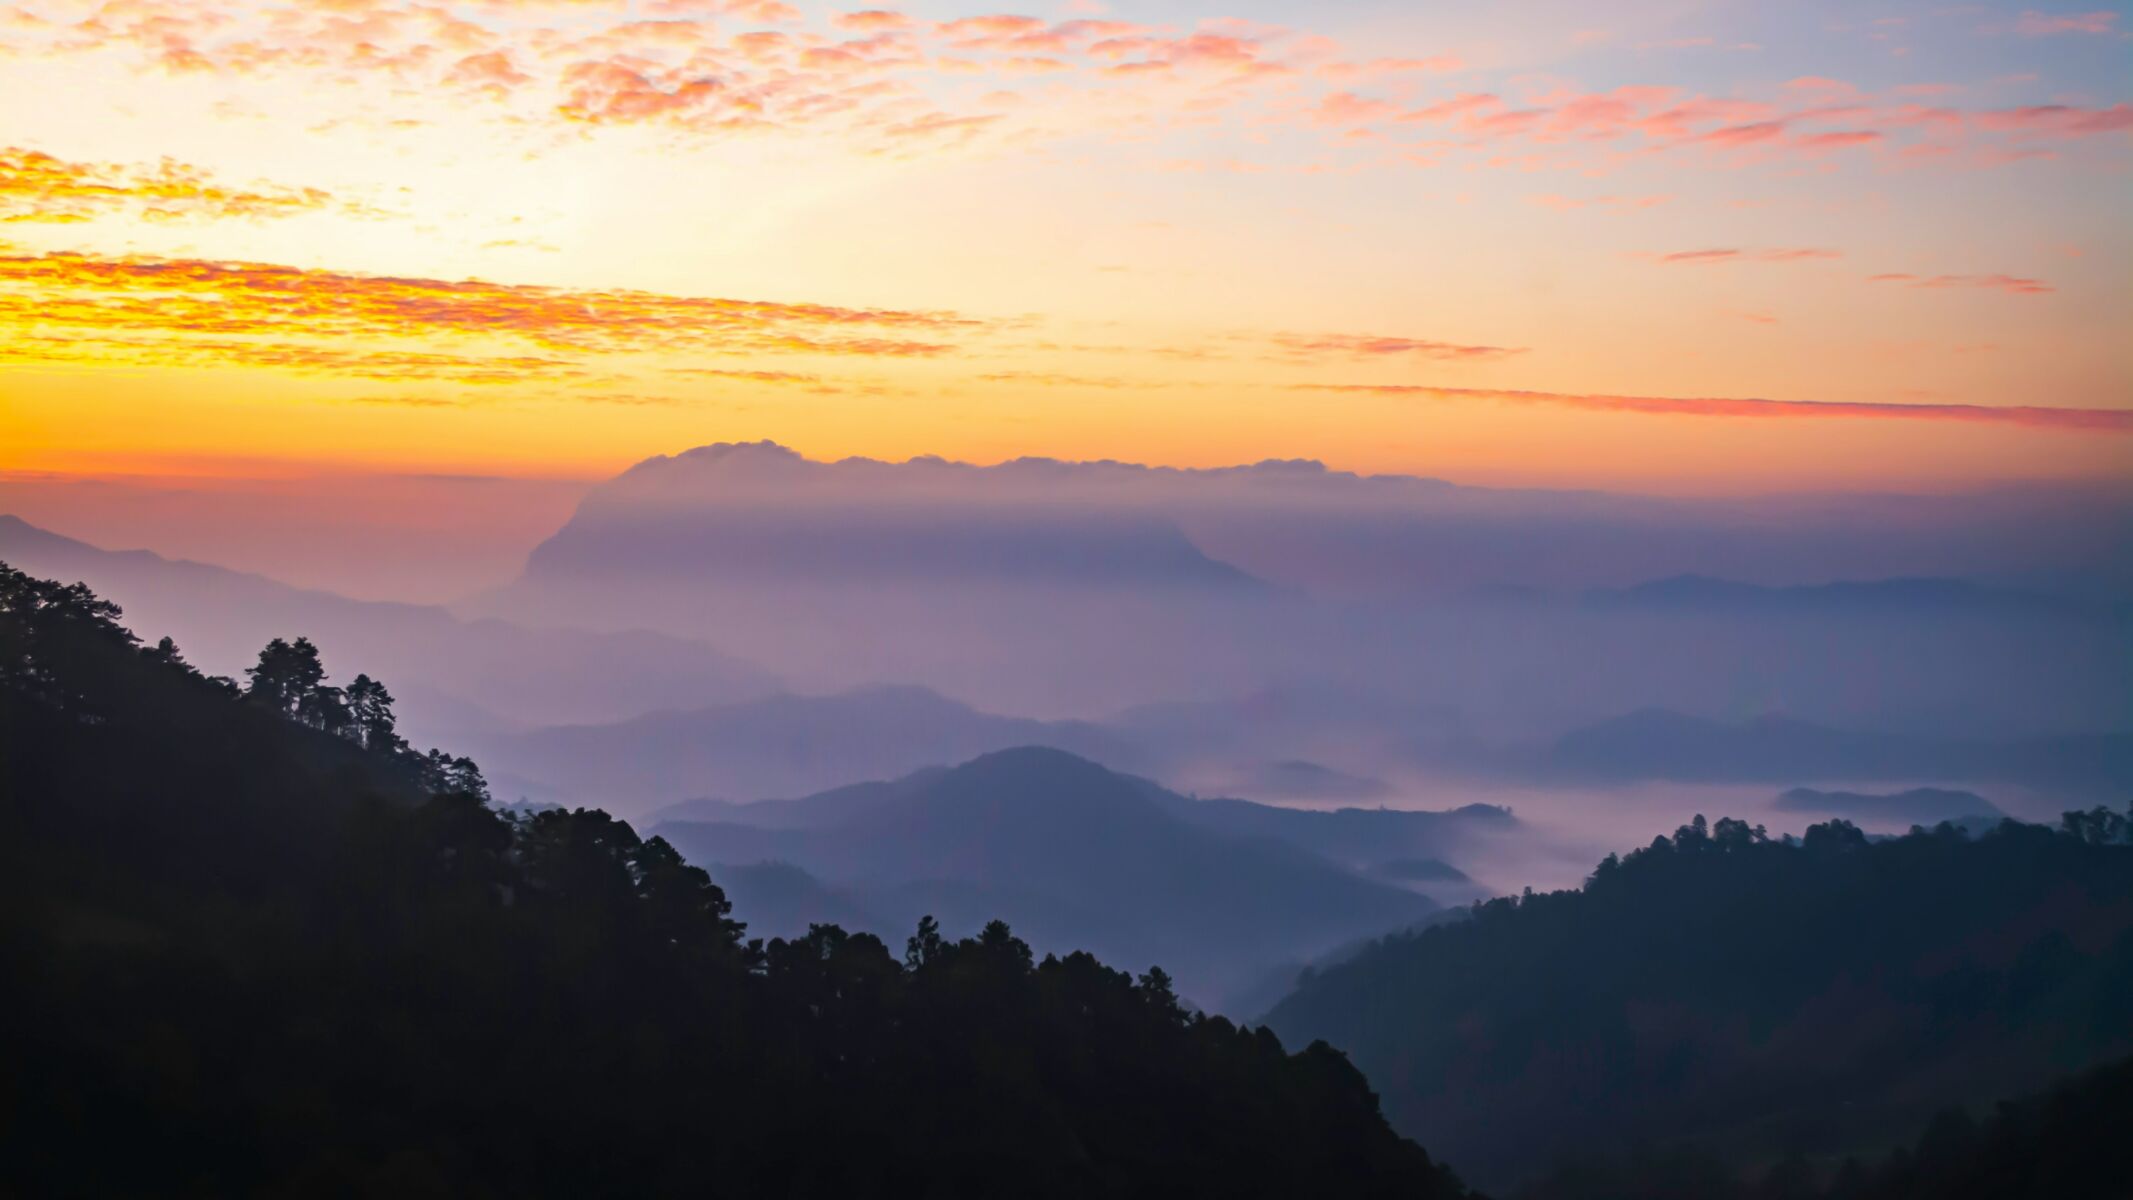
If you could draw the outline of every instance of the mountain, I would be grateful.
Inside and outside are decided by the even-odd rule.
[[[2124,1159],[2118,1138],[2133,1118],[2133,1058],[2073,1076],[2041,1094],[1999,1101],[1979,1115],[1963,1105],[1942,1109],[1914,1142],[1897,1146],[1876,1162],[1848,1159],[1832,1171],[1820,1172],[1797,1154],[1778,1160],[1756,1178],[1708,1156],[1640,1150],[1624,1157],[1568,1164],[1517,1193],[1517,1200],[1651,1200],[1665,1196],[1705,1200],[1917,1200],[2001,1200],[2013,1196],[2048,1196],[2055,1200],[2121,1200],[2126,1195]]]
[[[484,804],[478,775],[462,771],[440,786],[403,770],[410,757],[300,723],[324,697],[302,681],[293,711],[222,686],[166,653],[139,648],[92,593],[0,572],[0,957],[10,1014],[0,1045],[0,1192],[9,1195],[654,1195],[1154,1197],[1200,1193],[1273,1198],[1315,1193],[1450,1200],[1468,1193],[1421,1149],[1391,1133],[1360,1074],[1324,1045],[1289,1054],[1271,1034],[1186,1012],[1157,968],[1136,979],[1081,953],[1041,960],[1003,924],[959,940],[921,924],[899,958],[879,939],[824,925],[793,941],[748,942],[721,889],[662,842],[592,809],[505,816]]]
[[[503,776],[535,780],[555,794],[635,812],[693,797],[733,800],[802,796],[856,780],[901,777],[924,767],[1021,745],[1047,744],[1130,769],[1142,761],[1136,746],[1100,727],[1086,722],[1048,722],[983,713],[924,688],[902,686],[865,688],[826,697],[778,695],[677,712],[654,713],[611,724],[554,727],[472,740],[482,759]]]
[[[129,622],[150,640],[170,635],[206,670],[236,676],[270,637],[306,635],[319,645],[330,670],[360,669],[393,680],[407,693],[403,717],[425,735],[488,732],[515,725],[618,719],[651,710],[747,698],[773,692],[778,684],[764,671],[696,641],[635,630],[595,633],[569,629],[528,628],[496,619],[464,620],[439,607],[353,600],[199,563],[169,560],[146,551],[107,551],[39,529],[10,516],[0,516],[0,559],[34,573],[83,582],[124,608]]]
[[[1898,616],[1905,619],[1964,618],[1995,620],[2109,620],[2116,616],[2111,607],[2045,594],[1989,587],[1970,580],[1945,578],[1893,578],[1785,586],[1766,586],[1696,575],[1679,575],[1618,589],[1593,589],[1579,595],[1579,604],[1594,611],[1675,614],[1751,615],[1765,618],[1849,616]]]
[[[817,463],[769,442],[708,446],[639,463],[589,496],[571,521],[529,555],[524,583],[633,575],[841,584],[898,580],[1026,583],[1066,587],[1132,584],[1229,587],[1254,585],[1248,574],[1206,556],[1172,524],[1152,514],[1127,510],[1083,510],[1005,494],[984,505],[945,505],[934,488],[878,472],[856,480],[849,464]],[[786,502],[773,507],[750,502],[766,489]]]
[[[1873,842],[1844,822],[1812,827],[1801,842],[1776,842],[1730,819],[1708,829],[1701,820],[1622,859],[1608,858],[1581,890],[1487,901],[1466,921],[1382,940],[1349,961],[1309,976],[1267,1019],[1284,1038],[1323,1038],[1347,1050],[1381,1090],[1394,1125],[1439,1147],[1489,1188],[1507,1188],[1562,1161],[1645,1149],[1699,1153],[1739,1167],[1797,1153],[1824,1163],[1897,1145],[1948,1104],[1991,1103],[2133,1050],[2133,847],[2011,822],[1976,840],[1950,830]],[[2102,836],[2124,839],[2123,823],[2095,822]]]
[[[1781,794],[1774,805],[1780,811],[1839,816],[1851,821],[1877,824],[1918,825],[1930,827],[1944,821],[2002,818],[2007,814],[1987,800],[1972,792],[1933,788],[1915,788],[1892,794],[1875,794],[1795,788]]]
[[[1227,798],[1189,799],[1165,793],[1159,798],[1169,812],[1193,824],[1232,835],[1279,839],[1356,870],[1371,870],[1390,860],[1419,857],[1455,856],[1478,843],[1518,832],[1520,824],[1508,809],[1488,804],[1471,804],[1445,811],[1401,810],[1384,808],[1292,809]]]
[[[1233,818],[1192,819],[1205,806],[1056,749],[1026,747],[984,755],[951,770],[922,772],[893,783],[795,802],[806,808],[842,808],[841,816],[773,828],[735,822],[667,821],[654,828],[693,861],[716,863],[786,862],[854,895],[863,906],[894,922],[914,911],[934,911],[952,928],[988,913],[1006,918],[1041,948],[1086,947],[1111,960],[1164,963],[1190,998],[1219,1005],[1224,991],[1270,963],[1309,957],[1345,941],[1403,926],[1438,907],[1422,895],[1368,881],[1278,837],[1242,833]]]
[[[1876,779],[1945,781],[1951,783],[2005,782],[2060,789],[2076,797],[2116,797],[2133,788],[2133,732],[2010,739],[1957,738],[1850,731],[1772,715],[1731,723],[1649,708],[1573,730],[1540,752],[1525,768],[1558,780],[1594,782],[1660,779],[1688,781],[1756,781]]]
[[[1233,790],[1247,794],[1292,799],[1371,799],[1388,795],[1392,789],[1383,780],[1354,774],[1308,760],[1290,759],[1261,764],[1244,775]]]

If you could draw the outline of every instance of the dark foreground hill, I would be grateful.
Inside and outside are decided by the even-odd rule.
[[[663,843],[593,810],[508,816],[485,806],[471,765],[405,750],[372,691],[327,689],[298,654],[267,655],[250,691],[194,673],[167,648],[140,649],[93,596],[0,569],[0,953],[11,1015],[0,1041],[0,1195],[775,1196],[1463,1196],[1420,1149],[1389,1131],[1359,1073],[1325,1046],[1289,1055],[1270,1034],[1186,1014],[1158,970],[1136,980],[1081,954],[1039,961],[1001,924],[958,942],[924,924],[898,957],[878,939],[823,926],[799,941],[747,942],[720,889]]]
[[[1486,902],[1467,920],[1392,939],[1305,981],[1268,1019],[1285,1038],[1324,1038],[1348,1051],[1381,1091],[1395,1125],[1450,1157],[1487,1187],[1509,1186],[1565,1158],[1619,1155],[1635,1148],[1701,1154],[1741,1170],[1794,1155],[1825,1165],[1912,1139],[1942,1107],[2021,1095],[2133,1049],[2133,856],[2124,819],[2102,810],[2070,818],[2066,832],[2009,823],[1975,840],[1952,827],[1874,843],[1843,821],[1812,827],[1800,844],[1775,843],[1738,821],[1698,822],[1619,862],[1610,856],[1582,890]]]

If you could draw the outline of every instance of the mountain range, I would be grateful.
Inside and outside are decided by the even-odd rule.
[[[1055,749],[1026,747],[986,754],[955,768],[923,771],[893,782],[855,786],[793,801],[689,809],[652,827],[694,861],[713,864],[783,863],[782,875],[759,879],[765,897],[781,893],[806,912],[840,910],[873,915],[860,926],[898,928],[931,911],[951,930],[1000,915],[1039,948],[1087,948],[1118,962],[1162,962],[1193,1000],[1220,1009],[1226,993],[1275,963],[1308,958],[1349,940],[1403,927],[1440,907],[1417,891],[1376,883],[1317,851],[1344,843],[1339,813],[1297,813],[1234,802],[1192,800]],[[1382,814],[1386,854],[1451,840],[1429,832],[1472,822],[1508,824],[1508,814],[1490,812]],[[790,928],[801,918],[757,909],[770,928]]]

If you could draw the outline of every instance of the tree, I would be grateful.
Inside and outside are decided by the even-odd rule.
[[[433,748],[419,758],[419,772],[422,788],[433,795],[465,794],[487,801],[489,792],[484,778],[477,764],[465,756],[455,757]]]
[[[922,917],[914,934],[908,939],[904,960],[906,967],[914,971],[941,957],[944,945],[937,920],[928,913]]]
[[[340,688],[321,685],[307,691],[298,699],[295,716],[301,723],[331,734],[346,736],[352,729],[351,713]]]
[[[308,696],[323,685],[324,672],[317,649],[307,638],[299,637],[292,643],[278,637],[271,640],[261,651],[257,664],[246,671],[249,684],[247,693],[250,698],[284,714],[298,717],[300,707]]]
[[[393,752],[404,748],[405,742],[397,733],[393,709],[394,699],[383,684],[365,674],[358,674],[345,691],[345,699],[350,719],[349,733],[361,746],[373,751]]]

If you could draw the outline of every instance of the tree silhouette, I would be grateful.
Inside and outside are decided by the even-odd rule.
[[[394,699],[384,685],[365,674],[358,674],[344,692],[352,735],[358,743],[367,749],[377,751],[397,751],[405,747],[405,742],[398,734],[393,709]]]
[[[322,685],[325,674],[317,649],[307,638],[298,637],[293,643],[278,637],[271,640],[261,651],[256,665],[246,670],[248,682],[247,694],[250,699],[284,715],[298,716],[303,705]]]

